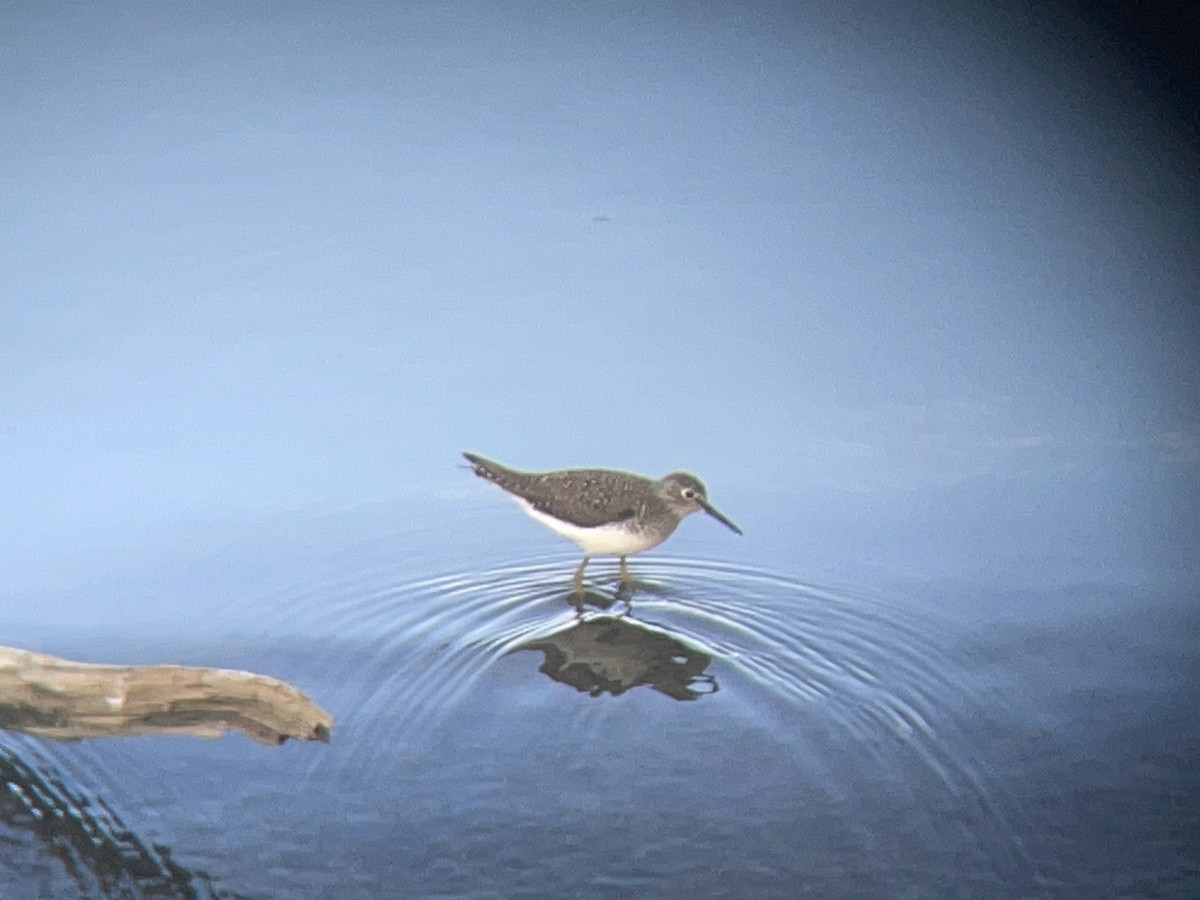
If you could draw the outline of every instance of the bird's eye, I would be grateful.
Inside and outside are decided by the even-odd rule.
[[[693,489],[689,488],[685,488],[682,492],[682,496],[687,499],[695,499],[696,493]]]

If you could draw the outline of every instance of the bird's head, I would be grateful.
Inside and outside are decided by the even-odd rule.
[[[722,514],[708,501],[705,487],[699,479],[689,473],[677,472],[666,476],[658,482],[658,492],[661,498],[683,516],[699,511],[704,511],[740,535],[742,531],[731,521]]]

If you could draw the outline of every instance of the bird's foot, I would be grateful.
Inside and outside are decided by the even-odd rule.
[[[586,607],[597,610],[608,610],[621,599],[619,594],[615,595],[585,588],[585,589],[572,591],[566,598],[567,602],[575,608],[578,613],[582,613]]]

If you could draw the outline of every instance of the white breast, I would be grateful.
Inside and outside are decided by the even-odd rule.
[[[514,497],[528,515],[556,533],[575,542],[589,555],[630,555],[647,550],[662,542],[639,531],[630,531],[618,524],[593,527],[583,527],[559,520],[535,509],[527,501]]]

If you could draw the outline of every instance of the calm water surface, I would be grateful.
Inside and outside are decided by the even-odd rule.
[[[584,609],[569,603],[574,552],[481,491],[477,506],[445,502],[418,528],[380,528],[384,509],[313,517],[285,537],[169,566],[145,582],[176,576],[195,619],[188,629],[170,632],[151,605],[136,620],[80,629],[59,652],[109,662],[159,658],[256,670],[292,681],[329,709],[337,720],[333,743],[266,749],[244,740],[134,739],[61,745],[4,737],[0,875],[13,897],[742,896],[1190,896],[1200,887],[1192,841],[1200,827],[1193,649],[1200,632],[1194,593],[1118,586],[1006,591],[948,582],[834,585],[807,580],[783,554],[779,534],[734,541],[693,519],[660,551],[634,560],[635,586],[619,588],[615,564],[597,564]],[[27,622],[11,640],[35,647],[54,636]]]

